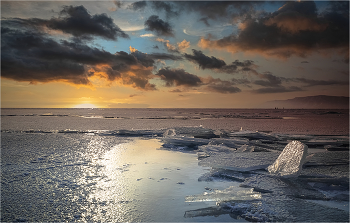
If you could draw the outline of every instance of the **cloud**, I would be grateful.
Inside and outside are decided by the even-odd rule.
[[[206,17],[199,19],[199,21],[201,21],[208,27],[210,27],[210,25],[208,21],[208,18],[204,18]]]
[[[155,33],[159,36],[174,36],[174,34],[172,28],[170,24],[164,21],[157,16],[155,15],[151,15],[145,22],[145,26],[147,31],[157,32]]]
[[[140,35],[140,37],[154,37],[154,34],[142,34],[144,35]]]
[[[139,1],[137,2],[133,2],[128,8],[133,10],[135,11],[142,10],[147,6],[147,2],[145,1]]]
[[[294,56],[305,57],[310,54],[321,50],[325,51],[331,49],[336,49],[348,59],[349,51],[349,16],[334,9],[334,7],[323,13],[317,14],[316,6],[314,2],[288,2],[276,12],[268,14],[258,18],[245,19],[238,34],[233,34],[218,40],[213,40],[210,38],[202,38],[198,44],[201,48],[218,49],[234,53],[239,52],[248,52],[260,54],[269,57],[276,57],[285,59]]]
[[[166,18],[175,17],[179,15],[179,12],[173,10],[174,7],[172,6],[170,2],[158,1],[153,1],[152,4],[152,6],[155,10],[160,11],[164,11],[166,14]]]
[[[225,94],[229,94],[241,92],[241,89],[235,86],[234,87],[235,83],[228,81],[221,80],[220,78],[215,79],[211,77],[210,77],[205,81],[206,86],[206,90],[213,92],[215,92]]]
[[[316,4],[310,1],[306,1],[301,3],[288,2],[284,5],[276,12],[269,18],[264,22],[265,25],[270,26],[276,26],[284,32],[288,32],[294,34],[303,31],[323,31],[327,28],[328,24],[323,20],[317,18],[317,11]]]
[[[170,69],[169,67],[165,67],[165,68],[160,69],[156,75],[159,76],[162,80],[166,82],[166,86],[168,87],[175,86],[182,86],[191,87],[200,86],[202,83],[201,79],[197,76],[189,73],[185,71],[182,69]]]
[[[109,81],[116,81],[121,84],[126,85],[142,90],[156,90],[155,85],[148,82],[155,76],[152,74],[156,62],[161,59],[174,60],[179,60],[183,58],[169,54],[145,54],[131,47],[131,53],[120,51],[112,54],[104,50],[88,46],[83,42],[76,39],[70,41],[66,40],[62,40],[58,41],[48,35],[37,30],[19,29],[14,29],[6,24],[1,28],[2,34],[1,43],[1,59],[2,63],[1,70],[2,77],[18,81],[24,81],[32,83],[41,82],[43,83],[55,81],[61,81],[79,85],[92,86],[90,79],[94,77],[103,78]]]
[[[241,62],[237,60],[228,65],[222,60],[212,56],[210,57],[205,55],[202,51],[197,51],[199,50],[192,49],[193,55],[188,54],[184,53],[184,57],[190,61],[196,64],[198,64],[201,69],[212,69],[218,72],[233,74],[233,73],[246,72],[250,71],[256,73],[258,73],[253,69],[256,65],[250,60],[248,60]]]
[[[216,57],[209,57],[203,54],[202,51],[198,51],[194,49],[192,49],[193,53],[193,55],[188,54],[184,54],[184,57],[190,61],[195,63],[198,64],[201,69],[219,69],[226,65],[226,64],[223,60],[215,58]]]
[[[110,11],[117,11],[120,7],[121,9],[121,7],[123,4],[123,2],[115,0],[113,2],[115,6],[115,8],[109,8]]]
[[[183,51],[190,47],[190,42],[185,40],[185,38],[182,42],[178,42],[177,45],[178,46],[169,43],[171,42],[169,40],[165,40],[161,38],[157,38],[156,41],[161,42],[162,42],[169,52],[181,53],[179,52],[182,51]]]
[[[273,76],[271,72],[266,72],[264,73],[259,75],[260,78],[267,79],[265,80],[257,80],[253,82],[254,84],[266,87],[281,87],[282,81],[282,79],[281,78],[274,75]]]
[[[179,8],[179,11],[184,12],[192,12],[199,13],[203,18],[200,20],[204,22],[208,19],[217,20],[224,20],[232,22],[238,19],[243,19],[250,16],[256,14],[255,8],[264,2],[232,1],[187,1],[189,2],[183,1],[179,1],[175,2]]]
[[[317,86],[337,85],[349,85],[349,82],[347,81],[328,80],[317,80],[302,78],[293,78],[292,81],[299,82],[307,84],[306,87]]]
[[[276,93],[284,93],[289,92],[304,91],[300,88],[295,86],[287,87],[281,86],[277,86],[279,87],[272,87],[262,88],[252,91],[255,93],[259,94]]]
[[[175,45],[170,44],[170,42],[171,41],[160,38],[157,38],[156,41],[161,42],[162,42],[169,52],[174,52],[179,53],[179,52]]]
[[[190,42],[185,40],[185,39],[181,42],[177,43],[177,44],[179,51],[183,51],[190,47]]]
[[[170,54],[162,53],[151,53],[153,54],[148,54],[148,57],[153,59],[166,60],[173,60],[175,61],[184,59],[180,56],[178,56]]]
[[[175,93],[179,93],[183,91],[179,89],[175,89],[173,90],[169,90],[169,92]]]
[[[137,49],[130,46],[129,45],[129,49],[131,53],[133,53],[137,51]]]
[[[105,14],[99,14],[91,15],[84,6],[64,6],[58,18],[52,18],[48,20],[35,18],[29,19],[22,19],[16,18],[12,19],[8,19],[3,22],[8,23],[13,25],[16,23],[23,27],[24,26],[31,26],[39,28],[46,28],[54,30],[59,30],[65,33],[70,34],[76,37],[86,39],[90,39],[95,36],[101,37],[106,39],[115,40],[119,37],[126,38],[130,37],[123,31],[114,23],[112,18],[109,17]]]

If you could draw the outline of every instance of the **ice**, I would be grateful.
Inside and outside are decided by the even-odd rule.
[[[344,151],[328,151],[324,152],[315,153],[313,156],[308,162],[304,164],[300,177],[309,178],[316,178],[314,177],[323,178],[331,178],[336,179],[340,178],[349,179],[349,153]]]
[[[259,139],[272,140],[276,140],[277,138],[272,135],[261,132],[255,131],[257,132],[247,130],[243,130],[243,131],[234,132],[230,133],[230,137],[241,137],[251,139]]]
[[[276,222],[274,221],[283,222],[349,222],[349,212],[333,207],[328,207],[324,205],[304,200],[292,198],[285,196],[274,196],[270,194],[266,194],[261,199],[254,201],[229,201],[219,202],[216,207],[218,211],[222,210],[226,210],[226,214],[230,210],[235,215],[248,221],[259,222]]]
[[[282,195],[278,196],[271,194],[263,194],[260,199],[244,200],[234,200],[218,201],[215,206],[200,209],[185,211],[185,218],[190,218],[202,216],[217,216],[225,214],[229,214],[233,219],[244,219],[251,222],[349,222],[349,215],[348,211],[324,205],[321,201],[310,201],[301,199],[297,199]]]
[[[282,195],[289,196],[297,198],[306,199],[310,199],[327,200],[328,198],[322,193],[315,189],[307,183],[307,181],[300,179],[295,179],[283,178],[274,176],[262,175],[256,175],[246,179],[240,186],[245,187],[253,188],[257,191],[263,191],[270,192],[278,196]]]
[[[168,148],[177,149],[175,148],[181,147],[184,149],[193,149],[195,150],[199,147],[197,146],[205,145],[209,143],[209,140],[207,139],[194,138],[177,136],[174,136],[170,137],[165,137],[161,138],[161,140],[164,144],[163,143],[163,147]]]
[[[249,144],[249,140],[244,138],[214,138],[209,140],[209,145],[222,145],[233,148],[238,148],[242,145],[247,144]]]
[[[212,201],[216,201],[237,200],[254,200],[259,199],[261,198],[261,194],[257,192],[253,191],[253,189],[246,189],[238,188],[234,186],[229,187],[223,190],[216,190],[212,192],[204,192],[203,194],[199,195],[195,195],[187,196],[185,199],[186,202],[195,202]]]
[[[167,129],[164,134],[163,136],[165,137],[170,136],[179,136],[188,137],[201,138],[205,139],[218,138],[219,136],[215,134],[213,130],[212,129],[208,129],[200,126],[198,127],[178,127],[171,129]]]
[[[230,170],[244,172],[256,170],[264,169],[271,165],[278,156],[280,154],[273,152],[263,152],[255,153],[257,152],[247,153],[242,153],[237,152],[233,153],[216,153],[207,158],[203,159],[199,161],[199,165],[209,167],[225,169],[226,170]]]
[[[162,135],[163,134],[163,130],[111,130],[109,131],[105,131],[99,132],[99,135],[102,136],[113,136],[130,137],[158,137]]]
[[[242,145],[241,147],[237,149],[237,152],[253,152],[254,150],[254,146]]]
[[[210,154],[221,152],[227,153],[231,153],[236,151],[236,149],[228,147],[224,145],[201,145],[203,146],[199,146],[198,149],[199,150],[203,152],[209,156],[210,156]]]
[[[171,136],[175,136],[176,134],[176,133],[175,129],[168,129],[168,131],[167,129],[163,135],[163,137]]]
[[[298,141],[292,141],[287,145],[274,163],[268,167],[268,171],[272,174],[275,174],[281,176],[295,177],[299,175],[301,171],[303,165],[306,159],[308,148],[306,145]]]
[[[198,181],[213,181],[218,179],[219,180],[226,180],[233,181],[242,182],[247,178],[251,176],[252,176],[252,174],[243,172],[239,172],[230,170],[220,169],[212,168],[209,172],[205,174],[198,178]]]

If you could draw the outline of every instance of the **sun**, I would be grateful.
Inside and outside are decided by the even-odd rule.
[[[73,107],[74,108],[98,108],[96,105],[92,104],[80,104]]]

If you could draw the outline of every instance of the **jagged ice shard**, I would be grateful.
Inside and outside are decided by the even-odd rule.
[[[302,169],[302,166],[305,162],[308,151],[308,146],[298,141],[293,141],[289,143],[288,143],[286,147],[284,148],[282,152],[276,160],[272,165],[268,166],[268,170],[271,174],[275,174],[281,176],[293,177],[297,177],[300,173]]]

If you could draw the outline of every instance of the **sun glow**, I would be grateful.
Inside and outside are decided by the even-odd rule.
[[[96,105],[92,104],[80,104],[73,107],[74,108],[98,108]]]

